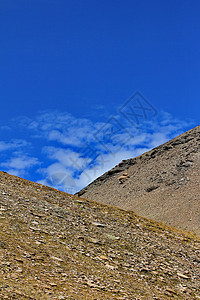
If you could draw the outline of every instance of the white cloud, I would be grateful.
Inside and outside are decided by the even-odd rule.
[[[0,164],[3,166],[11,168],[19,169],[23,169],[28,168],[36,164],[38,164],[38,162],[37,158],[31,158],[24,156],[20,157],[18,157],[12,158],[8,161],[4,163]]]
[[[65,161],[59,160],[61,162],[52,164],[48,168],[41,170],[46,177],[45,181],[39,181],[43,184],[52,186],[58,189],[61,189],[67,192],[74,193],[78,191],[85,186],[104,173],[109,170],[123,160],[131,158],[139,155],[143,153],[149,149],[146,148],[138,148],[133,151],[122,150],[114,154],[113,153],[105,154],[100,154],[93,165],[88,165],[84,168],[80,169],[73,164],[73,168],[76,167],[76,171],[80,171],[79,176],[74,177],[75,170],[69,169],[69,166]],[[69,157],[65,159],[69,160],[70,154],[72,153],[68,152]]]
[[[66,191],[64,192],[75,193],[77,190],[76,182],[73,176],[73,172],[66,168],[60,163],[54,163],[45,168],[39,170],[39,171],[44,174],[45,178],[37,182],[39,183],[59,189]]]
[[[68,132],[61,132],[57,130],[53,130],[48,133],[47,139],[50,141],[56,141],[64,145],[78,146],[79,145],[82,143],[82,140],[84,137],[83,133],[82,135],[78,134],[79,133],[77,128],[73,128],[73,131],[71,128],[71,132],[69,132],[70,130],[69,128]]]
[[[54,147],[45,147],[44,150],[44,152],[48,154],[50,158],[55,160],[62,164],[65,167],[67,167],[75,169],[80,168],[84,168],[87,164],[91,162],[91,160],[92,159],[88,158],[81,157],[81,153],[82,152],[78,153],[69,149],[58,148]]]
[[[24,140],[20,140],[14,139],[9,142],[1,141],[0,142],[0,152],[3,151],[8,150],[21,148],[26,146],[29,144]]]
[[[11,145],[10,144],[3,141],[0,141],[0,151],[4,151],[11,148]]]
[[[135,154],[141,152],[139,151],[135,151],[135,153],[128,151],[123,150],[113,154],[102,154],[96,159],[97,163],[92,166],[90,166],[83,171],[80,175],[78,179],[76,179],[76,185],[79,189],[77,191],[87,185],[91,182],[96,178],[100,176],[112,168],[120,162],[125,159],[128,159],[138,154]]]
[[[111,119],[117,120],[118,128],[111,127],[116,123],[110,124],[108,120],[106,123],[93,122],[84,118],[77,118],[67,113],[63,113],[56,111],[46,111],[40,113],[35,119],[23,118],[14,121],[15,126],[20,125],[24,130],[28,130],[31,134],[31,138],[39,137],[47,146],[41,146],[40,151],[44,157],[44,167],[37,170],[43,178],[38,182],[69,192],[74,193],[88,184],[96,178],[116,165],[122,160],[137,156],[163,143],[177,135],[185,131],[188,127],[193,125],[191,122],[181,121],[174,118],[169,114],[161,111],[156,118],[142,122],[137,128],[128,123],[122,116],[118,115]],[[14,172],[22,173],[33,166],[39,165],[38,158],[32,157],[15,155],[6,162],[1,165]],[[18,144],[14,140],[11,144],[0,141],[0,152]]]
[[[77,118],[67,113],[63,113],[56,111],[49,111],[41,113],[37,116],[35,120],[31,120],[26,124],[27,120],[22,118],[22,121],[19,121],[20,126],[33,130],[32,131],[33,136],[38,137],[45,138],[48,142],[53,141],[57,142],[61,145],[78,146],[79,148],[82,144],[87,143],[92,141],[96,141],[95,136],[98,129],[102,127],[105,123],[97,122],[92,122],[88,119],[84,118]]]
[[[24,171],[23,173],[22,170],[10,169],[8,169],[7,172],[12,175],[16,176],[21,177],[24,175]]]
[[[28,169],[36,165],[38,165],[40,164],[37,158],[33,157],[31,157],[22,154],[22,155],[14,157],[12,157],[8,160],[7,161],[0,164],[0,166],[6,168],[6,171],[11,174],[14,175],[18,176],[22,176],[25,174],[26,174],[27,169]]]

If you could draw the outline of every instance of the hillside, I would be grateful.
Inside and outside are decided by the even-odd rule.
[[[188,231],[192,231],[200,236],[200,126],[197,127],[138,157],[123,161],[106,173],[97,179],[78,193],[79,196],[122,208],[122,209],[131,210],[140,215],[157,221],[161,221],[169,225]]]
[[[0,172],[0,222],[1,226],[0,235],[0,299],[124,299],[200,299],[200,241],[197,237],[183,233],[166,226],[138,216],[134,213],[73,196],[59,191]]]

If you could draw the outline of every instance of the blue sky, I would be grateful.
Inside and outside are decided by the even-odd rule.
[[[199,15],[200,5],[199,1],[128,1],[94,1],[14,0],[1,0],[0,5],[0,31],[1,35],[0,60],[0,97],[1,101],[0,120],[0,169],[34,181],[40,182],[73,193],[122,160],[142,153],[199,124],[200,71],[200,22]]]

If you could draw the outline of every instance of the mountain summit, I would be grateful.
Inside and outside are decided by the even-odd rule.
[[[157,221],[161,221],[169,225],[182,229],[193,232],[200,235],[200,125],[195,128],[190,130],[160,146],[159,146],[144,154],[135,158],[124,160],[112,169],[101,176],[79,192],[78,195],[88,199],[92,199],[103,203],[119,207],[127,210],[131,210],[140,215]]]

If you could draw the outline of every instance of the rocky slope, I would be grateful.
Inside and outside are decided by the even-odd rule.
[[[200,240],[196,237],[138,216],[134,213],[73,196],[65,193],[0,172],[0,222],[1,226],[0,235],[0,299],[124,299],[200,299]]]
[[[164,144],[138,157],[123,161],[79,192],[78,195],[104,203],[120,207],[128,210],[132,210],[138,214],[188,231],[193,231],[200,236],[200,139],[200,126],[191,130]]]

